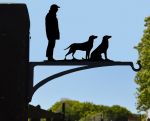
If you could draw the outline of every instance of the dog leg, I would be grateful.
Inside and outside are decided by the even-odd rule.
[[[72,55],[73,59],[75,59],[74,54],[73,52]]]
[[[88,60],[89,59],[90,51],[86,51],[86,60]]]
[[[66,56],[65,54],[65,59],[63,60],[67,60],[66,57]]]
[[[87,55],[87,59],[90,59],[90,51],[88,51]]]
[[[104,52],[105,58],[105,60],[109,59],[107,57],[107,52],[108,51]]]
[[[65,55],[65,59],[66,61],[66,57],[73,52],[70,51],[69,49],[69,52]]]
[[[75,59],[74,55],[76,51],[73,51],[72,54],[73,59]]]
[[[86,53],[85,59],[87,60],[88,56],[87,55],[87,50]]]

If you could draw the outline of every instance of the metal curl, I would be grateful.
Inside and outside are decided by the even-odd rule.
[[[142,67],[140,59],[138,62],[137,60],[137,63],[139,67],[137,68],[135,68],[133,62],[132,63],[131,65],[130,65],[133,70],[137,72],[141,70]]]

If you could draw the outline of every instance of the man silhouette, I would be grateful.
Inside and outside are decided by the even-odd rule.
[[[57,39],[60,39],[60,36],[58,24],[58,20],[56,14],[58,10],[58,8],[61,8],[55,4],[54,4],[52,5],[51,5],[50,9],[47,15],[46,16],[45,20],[46,28],[46,33],[48,41],[47,51],[46,52],[46,56],[47,56],[49,61],[53,61],[54,60],[53,55],[53,53],[55,45]]]

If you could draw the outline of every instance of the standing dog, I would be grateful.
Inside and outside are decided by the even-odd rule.
[[[68,52],[65,56],[65,61],[67,56],[68,55],[72,53],[73,59],[75,59],[74,56],[74,55],[76,51],[77,50],[86,51],[86,59],[89,59],[90,52],[93,46],[93,42],[95,38],[96,40],[97,36],[93,35],[91,35],[88,40],[87,42],[81,43],[74,43],[70,45],[70,46],[65,49],[65,50],[68,49],[70,50]]]
[[[112,37],[108,35],[105,35],[103,38],[102,42],[101,43],[91,54],[91,58],[89,58],[93,61],[100,61],[98,60],[103,61],[104,61],[104,59],[103,59],[101,54],[104,53],[105,57],[105,60],[110,60],[107,58],[107,50],[109,46],[109,42],[107,41]]]

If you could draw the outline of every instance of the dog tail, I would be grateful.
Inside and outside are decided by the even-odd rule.
[[[70,46],[64,49],[65,50],[69,49],[71,46],[70,44]]]

